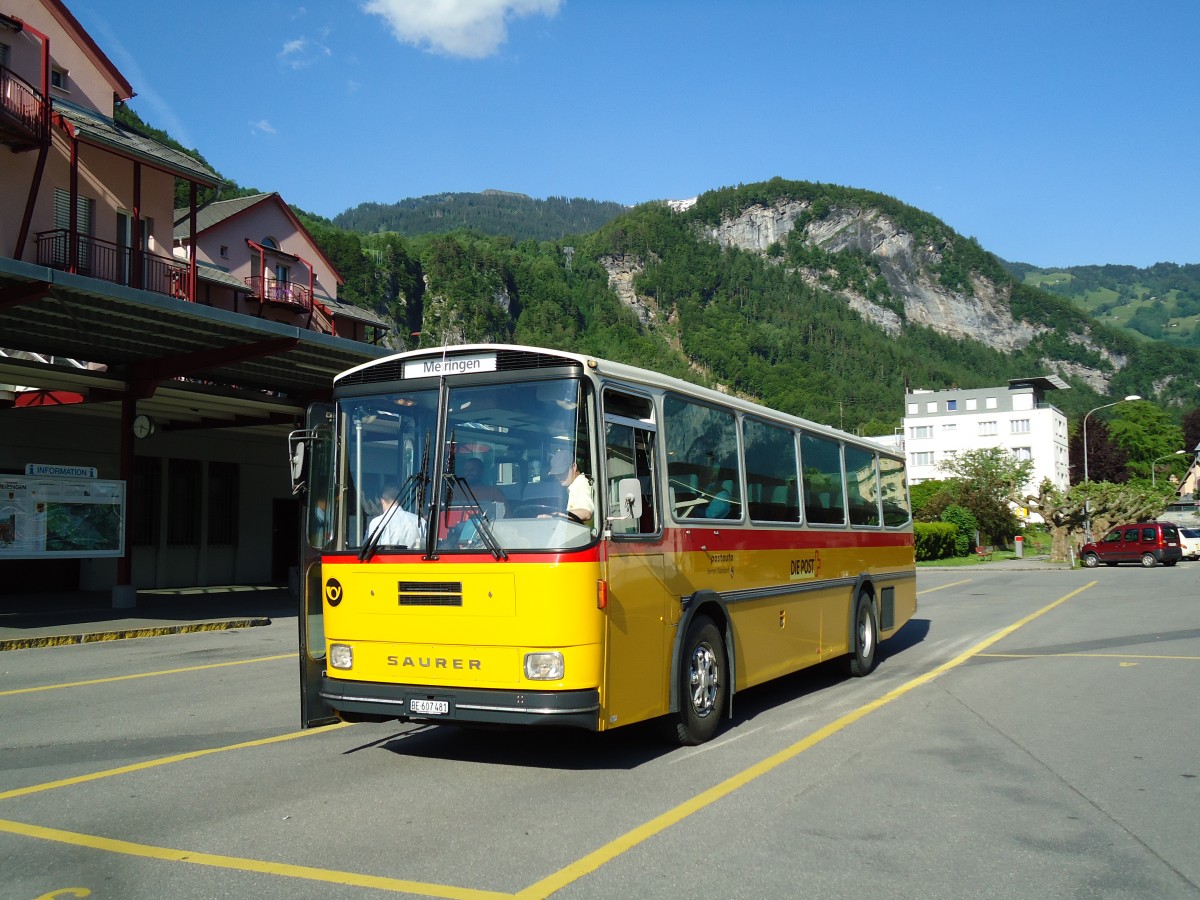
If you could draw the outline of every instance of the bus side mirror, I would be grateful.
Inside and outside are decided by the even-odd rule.
[[[638,521],[642,515],[642,495],[640,481],[636,478],[623,478],[618,483],[618,509],[612,511],[610,521],[631,520]]]
[[[293,493],[299,492],[304,487],[305,465],[305,442],[307,438],[307,433],[301,432],[294,432],[289,436],[290,452],[290,470]]]

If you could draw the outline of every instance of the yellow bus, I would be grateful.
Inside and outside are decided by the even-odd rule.
[[[731,711],[735,692],[823,661],[845,657],[850,675],[867,675],[875,665],[878,642],[895,634],[916,611],[913,533],[903,457],[864,439],[660,374],[584,355],[532,347],[478,344],[406,352],[356,367],[336,377],[331,402],[311,405],[305,429],[290,437],[293,473],[303,504],[305,544],[300,625],[302,719],[305,727],[341,720],[568,726],[600,731],[661,717],[674,741],[693,745],[710,739]]]

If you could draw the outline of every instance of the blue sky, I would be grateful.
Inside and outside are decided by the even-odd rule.
[[[70,8],[139,93],[130,104],[146,120],[202,153],[219,172],[243,185],[276,191],[302,209],[330,217],[361,202],[490,189],[625,202],[686,198],[710,189],[772,177],[827,182],[879,191],[929,212],[1006,259],[1041,265],[1200,263],[1200,4],[1194,0],[978,0],[736,0],[329,0],[300,7],[268,0],[146,4],[140,0],[68,0]]]

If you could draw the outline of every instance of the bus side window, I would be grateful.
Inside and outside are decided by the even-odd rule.
[[[605,394],[605,445],[606,511],[613,534],[654,534],[659,530],[659,512],[656,487],[656,432],[653,426],[653,408],[650,399],[609,390]],[[623,518],[620,504],[619,487],[622,479],[636,478],[641,488],[641,515],[639,519]]]

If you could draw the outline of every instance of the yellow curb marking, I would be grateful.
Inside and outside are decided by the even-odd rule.
[[[197,671],[269,661],[295,658],[295,654],[285,654],[208,664],[150,672],[124,675],[88,680],[1,691],[0,697],[60,689],[110,683],[128,680]]]
[[[52,635],[33,638],[22,638],[0,640],[0,651],[76,645],[86,643],[105,642],[135,638],[163,636],[187,633],[239,629],[269,624],[270,620],[264,616],[250,619],[226,620],[203,623],[192,623],[169,626],[159,626],[111,631]]]

